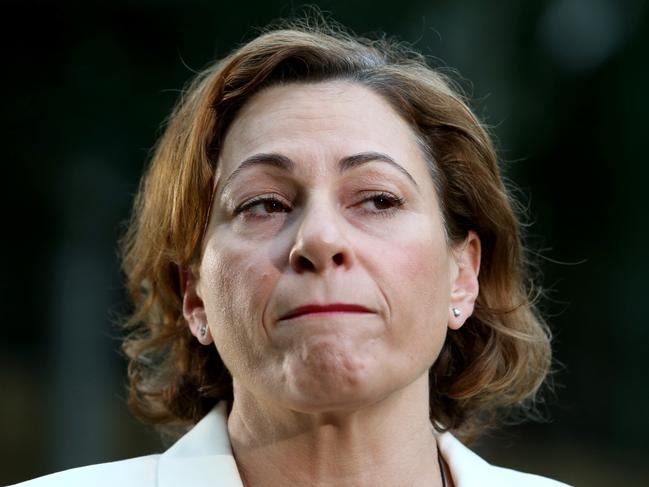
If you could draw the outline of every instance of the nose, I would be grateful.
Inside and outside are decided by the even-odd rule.
[[[300,273],[308,272],[323,273],[329,269],[341,267],[348,267],[352,265],[353,257],[352,249],[342,218],[335,209],[326,203],[322,202],[305,207],[303,216],[298,228],[294,243],[290,251],[289,260],[291,266],[295,272]]]

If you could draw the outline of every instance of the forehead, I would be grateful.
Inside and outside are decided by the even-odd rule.
[[[392,108],[386,100],[368,88],[359,84],[345,81],[334,81],[310,84],[289,84],[270,87],[253,96],[244,106],[228,130],[219,159],[219,178],[228,176],[241,161],[257,153],[280,153],[296,161],[302,170],[323,171],[333,167],[331,162],[358,153],[371,151],[383,153],[396,160],[416,177],[429,179],[424,156],[414,131]]]

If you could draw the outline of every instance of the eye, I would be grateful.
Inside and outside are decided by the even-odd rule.
[[[388,193],[380,192],[382,193],[376,193],[369,196],[362,200],[360,204],[361,208],[366,211],[371,213],[384,215],[391,214],[404,204],[404,199]]]
[[[241,214],[255,218],[255,217],[262,218],[267,217],[271,214],[276,213],[288,213],[293,210],[279,198],[271,196],[260,196],[252,199],[239,206],[234,212],[235,216]]]

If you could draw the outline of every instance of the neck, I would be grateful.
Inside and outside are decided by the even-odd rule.
[[[442,486],[435,439],[429,418],[428,379],[426,374],[407,387],[376,402],[359,408],[311,413],[301,413],[261,400],[235,383],[235,398],[228,422],[228,428],[235,457],[245,485],[249,487],[263,486],[268,487],[291,485],[298,486],[329,486],[352,485],[361,487],[381,485],[402,486]]]

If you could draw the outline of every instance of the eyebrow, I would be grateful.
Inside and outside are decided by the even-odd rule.
[[[289,158],[283,155],[275,153],[260,153],[251,156],[243,160],[239,165],[228,177],[224,183],[222,192],[224,192],[236,177],[251,167],[260,166],[260,165],[274,167],[285,171],[291,173],[295,171],[296,163]],[[356,168],[371,162],[383,162],[388,164],[396,169],[406,176],[415,186],[419,190],[418,184],[408,171],[389,156],[385,154],[377,152],[364,152],[345,157],[338,162],[338,168],[340,173]]]

